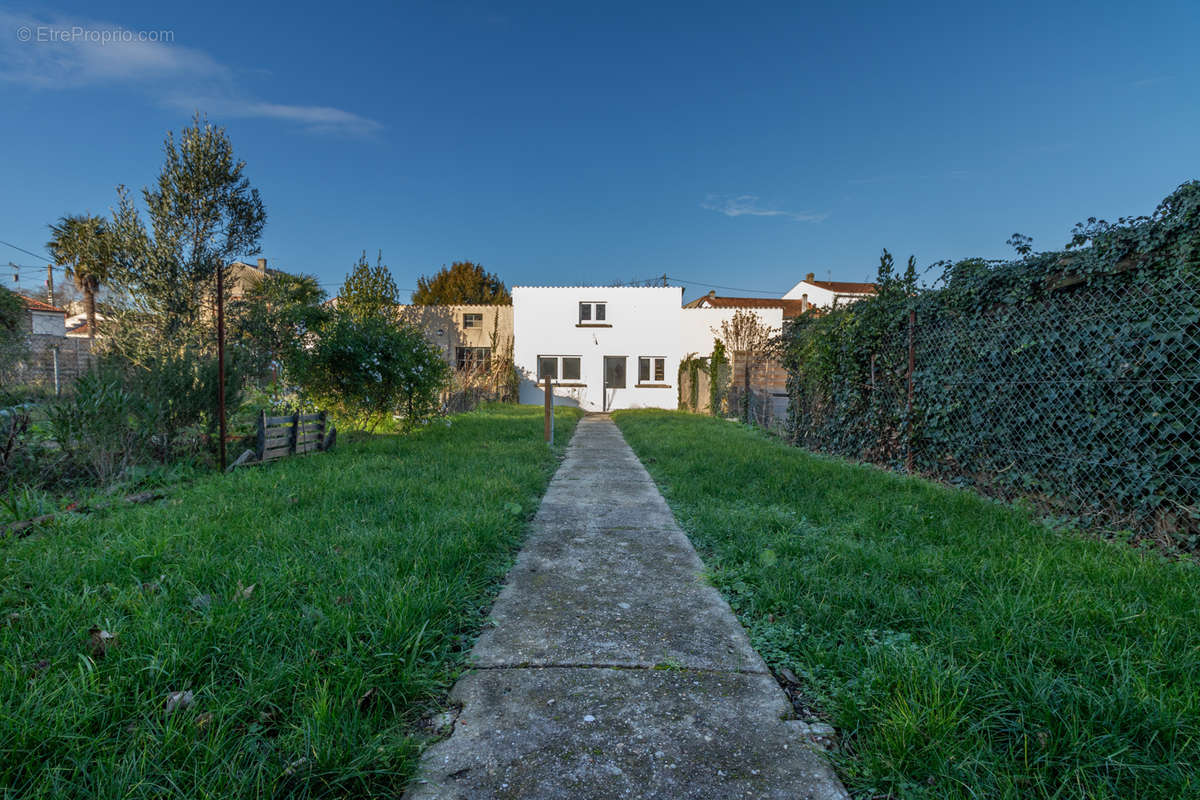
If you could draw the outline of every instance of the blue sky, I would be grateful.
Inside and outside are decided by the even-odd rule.
[[[313,274],[334,289],[361,251],[382,251],[402,289],[451,260],[475,259],[513,285],[595,283],[667,275],[687,281],[689,298],[713,285],[782,293],[809,272],[846,281],[870,278],[882,247],[925,264],[944,258],[1008,256],[1005,241],[1014,230],[1033,236],[1037,248],[1060,248],[1079,219],[1147,213],[1180,182],[1200,176],[1200,3],[840,3],[779,5],[602,3],[382,5],[268,4],[59,3],[0,6],[0,95],[3,99],[0,239],[37,252],[47,239],[47,224],[68,212],[108,213],[120,182],[139,189],[155,179],[165,131],[185,126],[196,108],[227,129],[269,211],[262,253],[281,268]],[[172,43],[37,42],[38,28],[172,32]],[[45,263],[0,245],[0,262]],[[18,41],[25,25],[35,41]]]

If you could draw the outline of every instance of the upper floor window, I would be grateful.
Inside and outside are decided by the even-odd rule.
[[[463,313],[463,328],[481,328],[483,323],[483,317],[482,313]]]
[[[586,323],[592,322],[596,323],[604,323],[606,320],[606,303],[596,302],[581,302],[579,305],[579,323]]]

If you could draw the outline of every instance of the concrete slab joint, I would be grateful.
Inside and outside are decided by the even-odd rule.
[[[462,707],[450,736],[425,751],[418,776],[404,796],[409,800],[482,800],[494,798],[652,798],[673,799],[762,798],[828,800],[848,797],[804,724],[797,724],[790,704],[722,597],[701,579],[703,565],[644,468],[607,415],[590,415],[581,421],[534,520],[530,535],[492,610],[493,625],[479,639],[470,655],[473,668],[456,684],[450,699]]]

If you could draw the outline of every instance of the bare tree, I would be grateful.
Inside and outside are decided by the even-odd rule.
[[[764,323],[757,314],[745,309],[738,309],[732,318],[721,323],[720,330],[712,329],[735,359],[740,358],[743,363],[743,388],[741,401],[743,421],[750,422],[750,385],[752,369],[764,363],[777,354],[780,348],[780,330]]]

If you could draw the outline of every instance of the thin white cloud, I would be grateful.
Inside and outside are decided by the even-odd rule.
[[[805,211],[799,212],[765,207],[760,204],[758,196],[753,194],[725,195],[710,193],[700,207],[714,211],[730,217],[749,216],[774,217],[783,217],[802,222],[819,222],[829,217],[828,213],[817,213]]]
[[[199,110],[217,116],[274,119],[298,125],[310,132],[343,135],[370,135],[382,129],[381,123],[351,112],[329,106],[280,104],[255,97],[238,86],[234,70],[201,50],[174,43],[174,31],[131,31],[115,23],[16,13],[0,9],[0,82],[36,90],[68,90],[104,86],[125,86],[139,90],[159,104],[188,111]],[[237,73],[256,72],[238,68]]]
[[[377,121],[333,107],[277,104],[263,101],[174,93],[165,98],[167,104],[185,111],[199,109],[218,117],[262,118],[275,119],[301,124],[309,132],[345,135],[369,135],[379,132],[383,126]]]
[[[120,26],[106,22],[27,15],[0,10],[0,80],[36,89],[69,89],[116,83],[150,84],[157,81],[193,78],[228,80],[229,70],[201,51],[164,41],[174,36],[168,31],[128,31]]]

